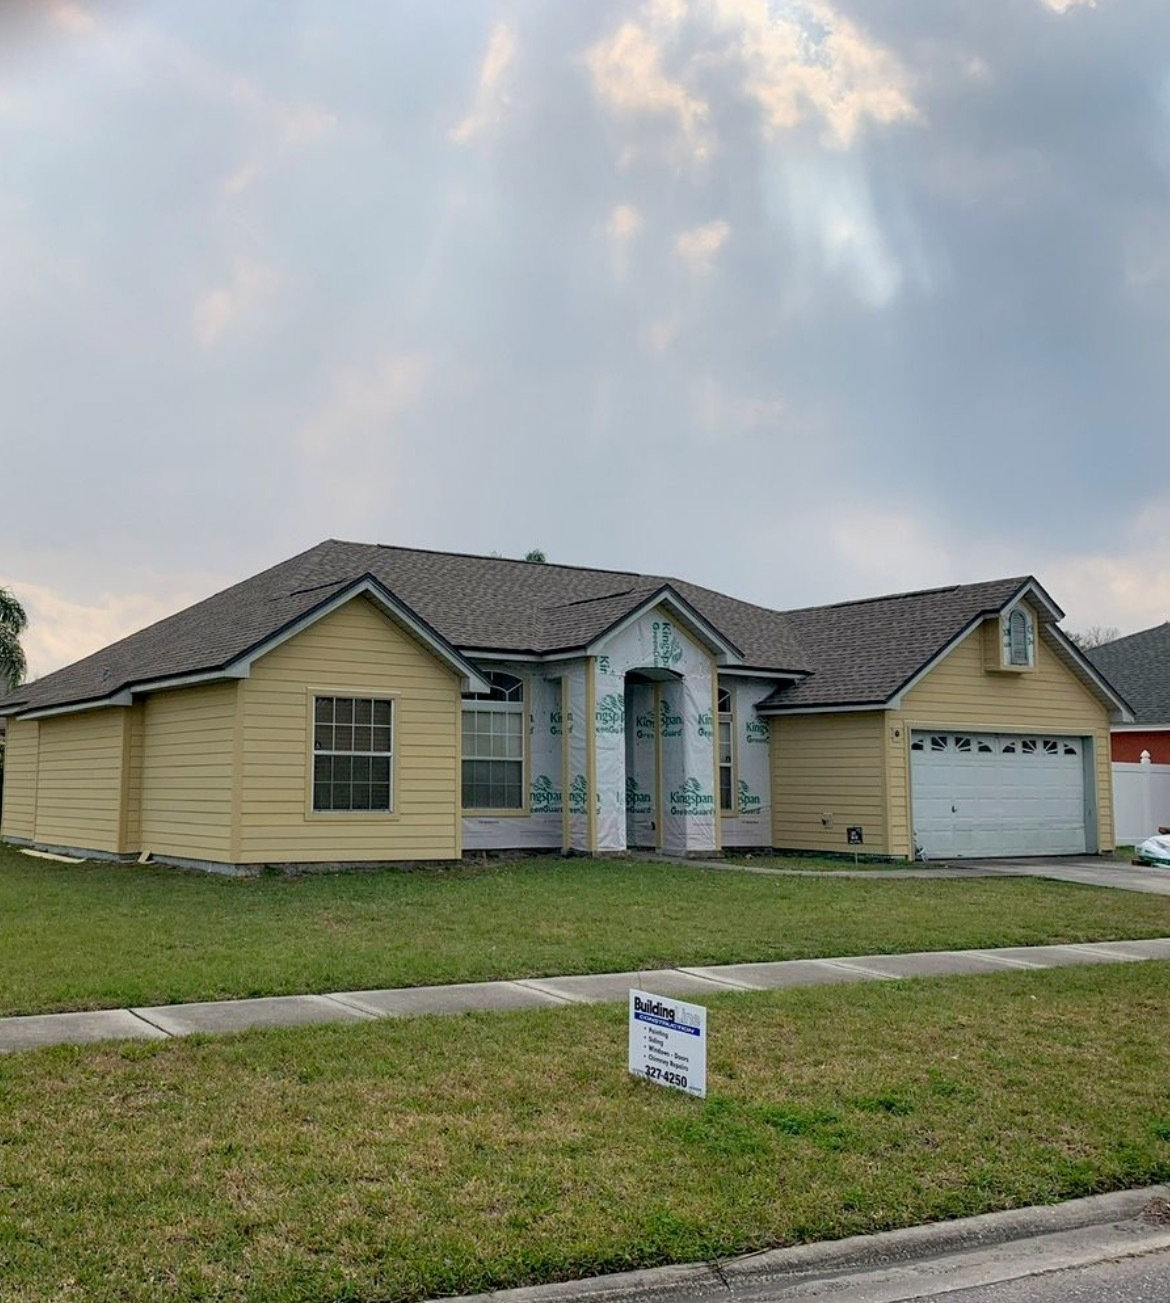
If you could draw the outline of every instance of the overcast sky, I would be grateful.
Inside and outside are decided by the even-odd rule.
[[[1170,4],[1157,0],[225,0],[7,4],[0,25],[0,574],[30,609],[30,668],[40,674],[326,537],[518,556],[538,545],[555,561],[673,574],[778,608],[1011,574],[1034,572],[1068,613],[1067,626],[1146,627],[1170,614]]]

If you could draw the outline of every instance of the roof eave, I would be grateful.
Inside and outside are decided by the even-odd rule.
[[[756,711],[760,716],[776,716],[833,713],[880,711],[890,708],[890,702],[886,700],[865,699],[838,703],[779,705],[767,706],[766,701],[757,704]]]
[[[366,596],[378,605],[397,623],[403,626],[461,678],[461,691],[487,692],[490,687],[479,672],[462,654],[410,607],[399,599],[374,576],[367,573],[348,583],[306,612],[286,623],[228,661],[217,666],[200,666],[176,675],[126,682],[100,697],[79,698],[69,702],[56,702],[40,708],[26,705],[21,709],[12,711],[12,716],[31,719],[98,708],[131,704],[135,695],[214,682],[249,678],[254,662],[357,596]]]

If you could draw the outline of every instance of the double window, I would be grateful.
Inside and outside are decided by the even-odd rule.
[[[392,700],[383,698],[365,697],[316,696],[314,702],[312,809],[316,812],[391,812],[393,808],[392,774],[394,721]]]
[[[509,673],[492,671],[482,675],[490,685],[490,692],[465,694],[462,717],[462,806],[464,810],[521,810],[524,806],[524,681]]]
[[[724,814],[735,814],[733,749],[734,725],[733,702],[730,690],[723,688],[718,688],[718,754],[720,809]]]

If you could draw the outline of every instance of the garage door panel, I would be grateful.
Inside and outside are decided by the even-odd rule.
[[[1083,853],[1086,849],[1084,776],[1081,739],[1049,736],[1019,737],[1015,735],[914,732],[911,745],[912,800],[916,840],[929,858]]]

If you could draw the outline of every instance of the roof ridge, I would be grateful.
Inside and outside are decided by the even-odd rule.
[[[1163,630],[1170,629],[1170,620],[1166,620],[1148,628],[1136,631],[1127,635],[1122,635],[1107,643],[1103,643],[1089,650],[1094,651],[1105,650],[1116,647],[1120,644],[1139,638],[1145,637]]]
[[[1020,586],[1034,581],[1032,576],[1009,576],[996,579],[992,579],[964,584],[951,584],[855,599],[849,599],[834,603],[787,609],[774,613],[782,615],[793,615],[806,613],[812,611],[821,611],[876,604],[882,602],[897,601],[912,598],[986,587],[998,584],[1013,584]]]
[[[479,561],[500,562],[511,565],[540,566],[549,569],[581,571],[592,573],[626,576],[633,578],[659,578],[655,576],[629,570],[579,565],[548,561],[542,562],[530,562],[522,558],[495,556],[487,554],[429,548],[412,548],[399,545],[378,543],[362,543],[351,540],[329,538],[324,543],[352,547],[448,557],[455,557]]]

